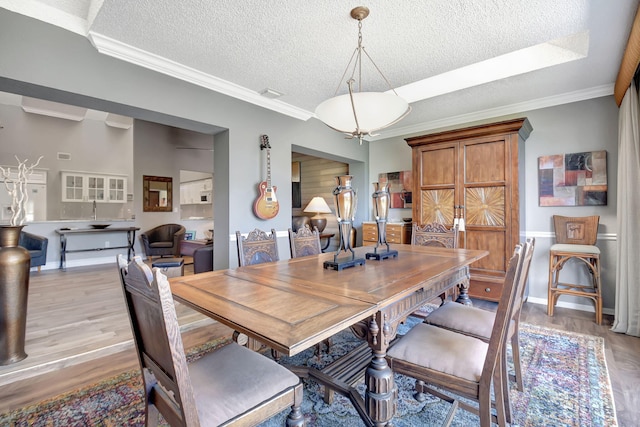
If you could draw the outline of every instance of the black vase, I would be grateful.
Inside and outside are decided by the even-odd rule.
[[[25,345],[26,320],[30,262],[30,254],[25,248],[18,246],[20,234],[23,226],[0,226],[0,365],[6,365],[20,361],[27,357],[24,349]]]

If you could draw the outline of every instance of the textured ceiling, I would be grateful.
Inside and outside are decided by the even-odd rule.
[[[229,0],[110,0],[94,1],[72,0],[0,0],[0,6],[65,28],[88,37],[101,52],[150,68],[164,67],[165,72],[215,90],[303,119],[308,118],[320,102],[347,88],[339,81],[357,44],[357,22],[350,18],[349,11],[360,3],[347,4],[342,0],[297,1]],[[380,136],[385,137],[566,102],[611,94],[624,48],[638,5],[638,0],[606,0],[474,0],[434,0],[429,1],[371,0],[361,3],[372,11],[363,24],[363,45],[395,88],[521,49],[578,34],[587,42],[586,57],[569,62],[412,102],[413,111],[408,117]],[[385,83],[375,74],[365,70],[363,90],[386,90]],[[274,101],[258,95],[266,87],[282,93],[282,97]]]

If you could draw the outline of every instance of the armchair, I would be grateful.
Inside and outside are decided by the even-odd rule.
[[[184,239],[186,228],[179,224],[164,224],[146,231],[140,235],[145,253],[148,259],[151,260],[153,256],[161,256],[180,257],[180,241]]]
[[[19,238],[19,245],[29,251],[31,256],[31,260],[30,267],[38,267],[38,271],[41,271],[41,266],[46,264],[46,259],[48,243],[48,238],[22,231]]]

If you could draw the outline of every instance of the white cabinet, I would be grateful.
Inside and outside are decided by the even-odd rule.
[[[180,202],[182,205],[189,204],[211,204],[212,198],[212,191],[213,183],[212,179],[204,179],[195,181],[185,182],[180,184]]]
[[[123,176],[102,174],[93,174],[78,172],[61,172],[62,188],[62,202],[87,202],[94,201],[102,203],[124,203],[126,200],[126,185],[127,177]]]
[[[126,200],[126,177],[108,177],[108,186],[107,184],[108,192],[107,197],[109,202],[116,203],[124,203]]]

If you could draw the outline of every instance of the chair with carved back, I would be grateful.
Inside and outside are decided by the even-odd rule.
[[[476,338],[424,323],[417,324],[405,335],[399,338],[390,346],[386,358],[393,372],[409,376],[416,379],[416,398],[420,399],[423,393],[428,393],[453,404],[443,424],[450,425],[458,407],[479,415],[481,427],[489,427],[494,422],[501,426],[507,426],[505,407],[505,393],[502,366],[502,348],[506,343],[507,331],[515,301],[517,284],[524,261],[522,246],[518,245],[509,261],[503,288],[498,305],[490,338],[488,343]],[[476,406],[465,400],[475,401]],[[496,412],[492,414],[492,407]]]
[[[294,427],[305,426],[304,418],[300,411],[303,395],[302,383],[296,375],[267,357],[232,342],[206,354],[194,362],[187,364],[169,282],[159,269],[151,270],[137,255],[128,265],[123,255],[118,255],[120,276],[144,383],[145,421],[146,426],[158,424],[159,413],[172,426],[253,426],[291,407],[285,426]]]
[[[602,308],[600,250],[596,245],[599,220],[599,216],[573,217],[568,217],[557,215],[553,215],[554,228],[556,243],[550,247],[549,264],[548,297],[548,315],[553,316],[555,304],[561,295],[590,298],[594,302],[596,323],[602,324]],[[587,266],[588,283],[570,283],[560,280],[560,273],[564,268],[574,264]]]
[[[411,244],[419,246],[430,246],[448,248],[457,248],[459,235],[457,225],[449,230],[444,224],[434,222],[421,225],[414,223],[412,224]],[[457,287],[441,295],[442,303],[446,302],[447,295],[450,295],[452,300],[455,300],[457,296]],[[463,283],[459,284],[458,287],[462,287],[468,290],[469,282],[467,278]]]
[[[288,231],[291,255],[291,258],[313,255],[317,255],[322,253],[319,235],[319,233],[316,227],[312,230],[311,230],[308,225],[304,225],[295,232],[290,228]]]
[[[304,256],[318,255],[322,253],[319,233],[316,226],[312,231],[307,223],[294,232],[291,228],[288,230],[291,254],[291,258],[303,257]],[[316,346],[316,353],[319,358],[321,355],[321,349],[322,343],[318,343]],[[330,337],[322,341],[328,350],[331,344]]]
[[[451,229],[440,223],[431,223],[420,225],[414,222],[412,228],[411,243],[412,245],[425,246],[435,246],[447,248],[458,248],[458,229],[456,225]]]
[[[242,236],[241,231],[236,231],[237,246],[238,254],[238,259],[240,267],[245,266],[277,261],[279,260],[276,231],[273,228],[270,235],[263,231],[257,228],[248,233],[247,237]]]
[[[455,303],[448,303],[439,307],[427,316],[424,322],[432,325],[468,335],[489,342],[496,315],[496,312]],[[516,287],[516,296],[507,334],[507,341],[510,341],[514,368],[514,378],[518,390],[523,392],[524,388],[520,358],[519,333],[520,318],[530,266],[535,246],[535,238],[530,238],[523,244],[523,266]],[[504,388],[508,390],[508,378],[506,360],[506,345],[502,350]],[[508,393],[505,393],[505,408],[507,421],[511,422],[512,414]]]

